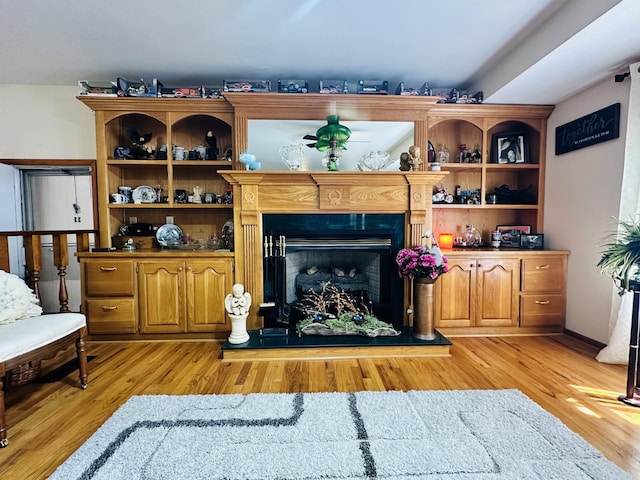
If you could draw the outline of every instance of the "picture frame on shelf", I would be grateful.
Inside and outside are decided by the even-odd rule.
[[[522,235],[531,235],[531,225],[497,225],[496,229],[500,234],[501,237],[500,242],[500,247],[520,248]]]
[[[493,157],[494,163],[503,164],[529,163],[528,152],[528,137],[525,132],[506,132],[492,135]]]
[[[544,234],[522,234],[520,237],[520,248],[526,249],[537,250],[542,250],[544,247]]]

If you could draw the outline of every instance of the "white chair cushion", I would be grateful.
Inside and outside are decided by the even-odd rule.
[[[87,325],[85,315],[78,313],[56,313],[27,318],[21,321],[0,326],[0,363],[47,345]]]
[[[42,314],[42,309],[38,304],[38,300],[33,292],[20,277],[1,270],[0,271],[0,325],[10,323],[30,317]]]

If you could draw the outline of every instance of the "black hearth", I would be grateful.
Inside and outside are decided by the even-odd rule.
[[[301,317],[295,306],[309,289],[320,289],[322,283],[328,281],[362,299],[379,319],[392,324],[400,330],[403,325],[403,279],[398,276],[395,261],[396,253],[403,247],[405,218],[403,214],[263,214],[263,230],[265,237],[264,276],[264,303],[270,307],[261,309],[267,327],[288,325],[292,328]]]

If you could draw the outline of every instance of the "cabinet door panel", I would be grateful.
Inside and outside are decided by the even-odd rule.
[[[476,326],[513,326],[517,325],[518,299],[518,288],[517,281],[518,259],[502,259],[500,260],[480,260],[478,266],[478,316]]]
[[[188,262],[186,271],[188,315],[187,316],[188,330],[195,332],[212,332],[229,330],[224,302],[226,295],[232,292],[232,260],[204,260]]]
[[[475,290],[476,286],[476,259],[471,259],[460,258],[448,260],[449,272],[439,278],[436,284],[436,327],[465,327],[472,326],[476,312]]]
[[[184,262],[168,262],[158,263],[138,263],[139,302],[140,328],[142,333],[179,333],[185,331],[186,306],[184,300],[185,283],[184,276]]]

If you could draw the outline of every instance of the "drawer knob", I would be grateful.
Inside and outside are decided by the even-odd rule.
[[[112,311],[118,309],[118,306],[102,306],[102,310],[105,311]]]
[[[116,271],[117,269],[117,267],[100,267],[101,272],[102,271],[109,272]]]
[[[541,301],[537,300],[534,302],[539,305],[547,305],[551,302],[549,300],[545,301]]]
[[[536,269],[541,270],[550,268],[550,265],[548,264],[544,265],[540,265],[535,267]]]

